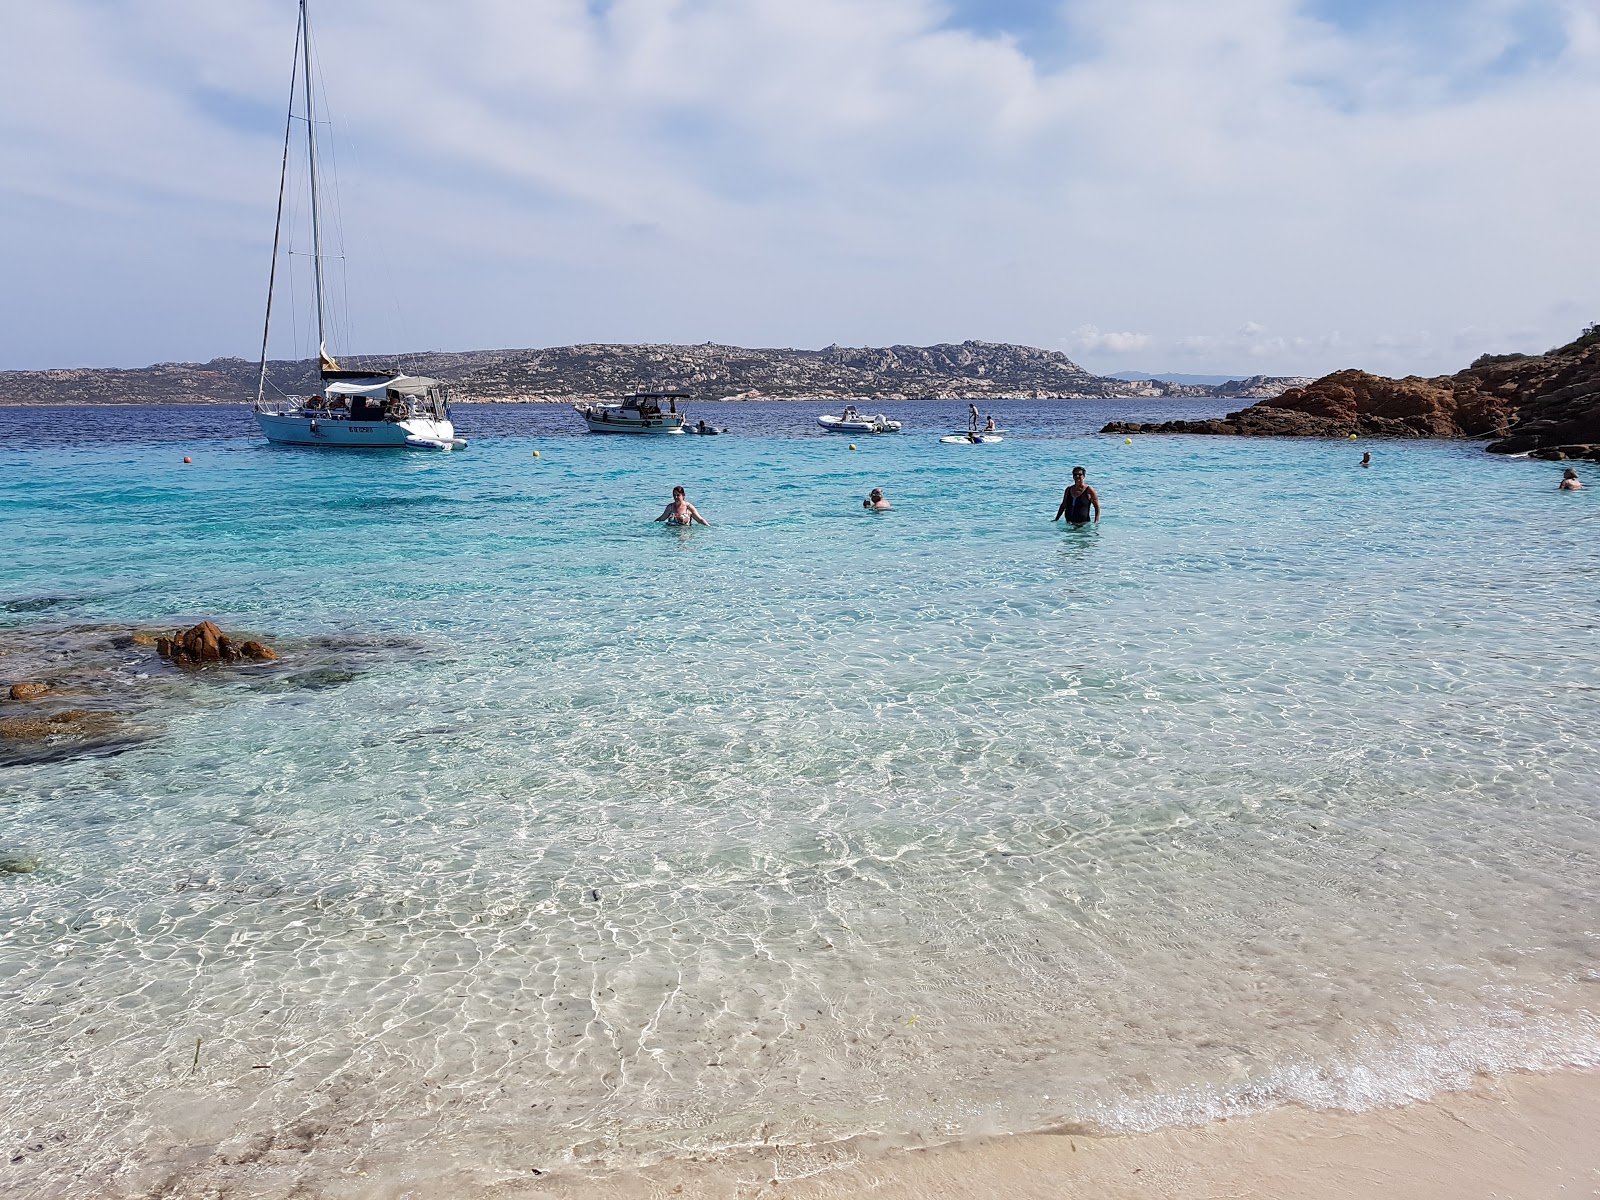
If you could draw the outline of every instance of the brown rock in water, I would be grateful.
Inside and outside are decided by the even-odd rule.
[[[247,659],[265,661],[278,659],[276,653],[258,641],[252,640],[239,645],[212,622],[204,621],[186,631],[175,632],[170,638],[162,636],[155,639],[157,652],[180,668],[193,669],[217,662],[231,663]]]
[[[211,621],[203,621],[182,634],[179,641],[185,654],[197,663],[217,662],[223,660],[222,645],[226,639],[221,630]]]
[[[1432,378],[1390,379],[1355,370],[1339,371],[1222,418],[1145,424],[1117,422],[1104,426],[1104,433],[1189,433],[1258,436],[1374,436],[1408,438],[1500,438],[1487,447],[1491,452],[1514,453],[1561,448],[1567,457],[1590,457],[1590,447],[1600,443],[1600,325],[1594,325],[1569,344],[1540,355],[1485,355],[1457,374]]]
[[[130,639],[133,645],[159,648],[161,643],[169,640],[163,635],[155,632],[140,630],[133,633]],[[160,653],[167,654],[166,650]]]
[[[9,698],[14,701],[24,701],[36,699],[48,693],[50,689],[48,684],[41,682],[20,682],[11,685],[9,689]]]

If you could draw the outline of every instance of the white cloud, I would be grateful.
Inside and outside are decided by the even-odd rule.
[[[1092,325],[1083,325],[1074,330],[1067,340],[1067,344],[1073,351],[1087,355],[1097,355],[1124,356],[1151,348],[1156,340],[1149,334],[1129,332],[1103,332]]]
[[[543,344],[579,340],[708,340],[809,345],[988,338],[1052,345],[1070,328],[1079,354],[1175,356],[1145,368],[1300,373],[1353,365],[1433,371],[1459,366],[1477,350],[1405,331],[1478,328],[1544,349],[1600,315],[1600,247],[1590,234],[1600,158],[1585,151],[1600,120],[1600,19],[1589,0],[1464,0],[1448,46],[1315,20],[1294,0],[1065,0],[1062,66],[1044,69],[1011,39],[949,29],[935,0],[619,0],[600,11],[581,0],[471,0],[445,7],[419,0],[351,0],[318,8],[318,44],[334,119],[350,277],[351,337],[363,348]],[[50,51],[13,57],[7,86],[30,103],[0,106],[0,219],[29,233],[0,247],[5,367],[247,353],[259,318],[293,16],[275,0],[112,6],[89,0],[7,6],[6,41]],[[1513,70],[1502,62],[1530,9],[1561,31],[1554,54]]]

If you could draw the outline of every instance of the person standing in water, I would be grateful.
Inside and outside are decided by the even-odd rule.
[[[1558,490],[1583,490],[1584,486],[1579,479],[1576,470],[1572,468],[1566,468],[1563,472],[1563,478],[1558,486]]]
[[[1359,465],[1363,468],[1370,468],[1372,459],[1371,452],[1364,452]]]
[[[672,501],[655,520],[655,524],[664,522],[670,525],[685,526],[696,523],[709,528],[709,523],[700,515],[695,507],[687,501],[685,489],[681,486],[675,486],[672,490]]]
[[[892,507],[879,488],[873,488],[867,499],[863,501],[863,508],[874,511],[890,511]]]
[[[1086,483],[1086,468],[1079,466],[1072,469],[1072,484],[1065,489],[1061,503],[1053,520],[1060,520],[1064,515],[1070,524],[1085,525],[1100,520],[1100,502],[1095,489]]]

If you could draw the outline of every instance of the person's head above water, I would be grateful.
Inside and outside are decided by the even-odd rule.
[[[1086,468],[1079,466],[1073,468],[1071,473],[1075,482],[1080,482],[1084,480],[1086,476]]]
[[[683,499],[686,495],[685,489],[681,485],[672,487],[672,496],[676,499]]]
[[[1563,470],[1563,479],[1574,479],[1578,478],[1578,474],[1575,469],[1570,467]]]

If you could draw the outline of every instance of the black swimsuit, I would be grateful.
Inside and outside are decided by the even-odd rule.
[[[1090,488],[1086,488],[1076,496],[1071,495],[1069,491],[1064,499],[1067,507],[1066,518],[1069,523],[1078,524],[1085,524],[1091,521],[1090,494]]]

